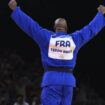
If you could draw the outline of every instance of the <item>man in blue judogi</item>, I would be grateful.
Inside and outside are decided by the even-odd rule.
[[[101,4],[98,8],[98,12],[92,21],[86,26],[82,29],[73,33],[69,34],[67,34],[67,23],[65,19],[64,18],[60,18],[56,19],[54,26],[55,32],[42,28],[37,22],[33,20],[28,16],[17,6],[17,2],[15,0],[11,0],[9,3],[9,6],[12,11],[13,9],[13,12],[11,16],[12,18],[18,26],[32,38],[33,38],[40,48],[42,61],[45,72],[43,76],[41,87],[43,87],[43,88],[41,96],[41,101],[43,105],[71,105],[72,101],[73,91],[73,87],[77,86],[76,85],[76,81],[75,78],[73,74],[73,70],[75,66],[76,62],[77,54],[79,50],[82,46],[96,35],[97,35],[100,30],[105,26],[105,16],[104,18],[105,11],[105,7],[102,5]]]

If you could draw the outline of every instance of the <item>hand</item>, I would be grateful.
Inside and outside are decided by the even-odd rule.
[[[105,6],[104,5],[100,5],[97,9],[98,9],[98,11],[104,15],[105,13]]]
[[[10,3],[9,1],[8,5],[11,10],[15,10],[16,6],[17,8],[17,4],[16,0],[10,0]]]

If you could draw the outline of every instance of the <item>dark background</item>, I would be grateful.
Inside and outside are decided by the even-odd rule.
[[[17,0],[18,4],[25,13],[26,13],[39,23],[43,27],[48,29],[53,30],[53,23],[56,18],[61,17],[66,18],[68,22],[69,32],[70,33],[71,33],[82,28],[90,22],[96,14],[97,12],[97,7],[101,4],[105,5],[105,4],[104,0],[97,0],[99,1],[93,0],[83,0],[85,1],[79,0]],[[77,65],[74,72],[76,76],[76,79],[78,80],[82,77],[83,78],[90,78],[92,87],[96,89],[100,94],[100,95],[104,96],[105,88],[104,83],[105,85],[105,76],[104,72],[105,68],[105,29],[104,27],[94,39],[93,39],[88,43],[79,51],[77,61]],[[23,32],[21,31],[11,19],[10,16],[11,12],[8,7],[8,4],[9,0],[1,0],[0,11],[0,49],[6,49],[16,50],[25,60],[29,60],[34,63],[35,57],[39,57],[40,60],[40,51],[37,44]],[[77,86],[79,82],[80,81],[77,81]]]

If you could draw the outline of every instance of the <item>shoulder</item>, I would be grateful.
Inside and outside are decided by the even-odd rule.
[[[40,30],[39,34],[44,38],[42,39],[50,38],[52,36],[50,35],[55,35],[55,32],[52,31],[47,29],[44,29]]]
[[[55,32],[44,28],[43,29],[42,28],[40,32],[47,33],[55,33]]]

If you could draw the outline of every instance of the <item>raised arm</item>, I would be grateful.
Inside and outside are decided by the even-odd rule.
[[[9,7],[13,12],[11,16],[12,18],[19,27],[31,37],[35,40],[38,41],[39,40],[39,36],[41,39],[41,36],[38,35],[42,28],[43,27],[40,27],[38,23],[34,21],[28,16],[23,12],[21,11],[20,7],[17,6],[17,4],[16,0],[10,0],[9,4],[8,5]]]
[[[77,39],[78,45],[80,47],[90,40],[91,39],[96,35],[97,35],[100,30],[105,26],[105,16],[104,18],[105,10],[105,6],[101,5],[98,7],[98,13],[97,14],[91,22],[86,26],[82,29],[78,31],[77,31],[73,34],[75,34],[74,37],[75,35],[75,39]]]

